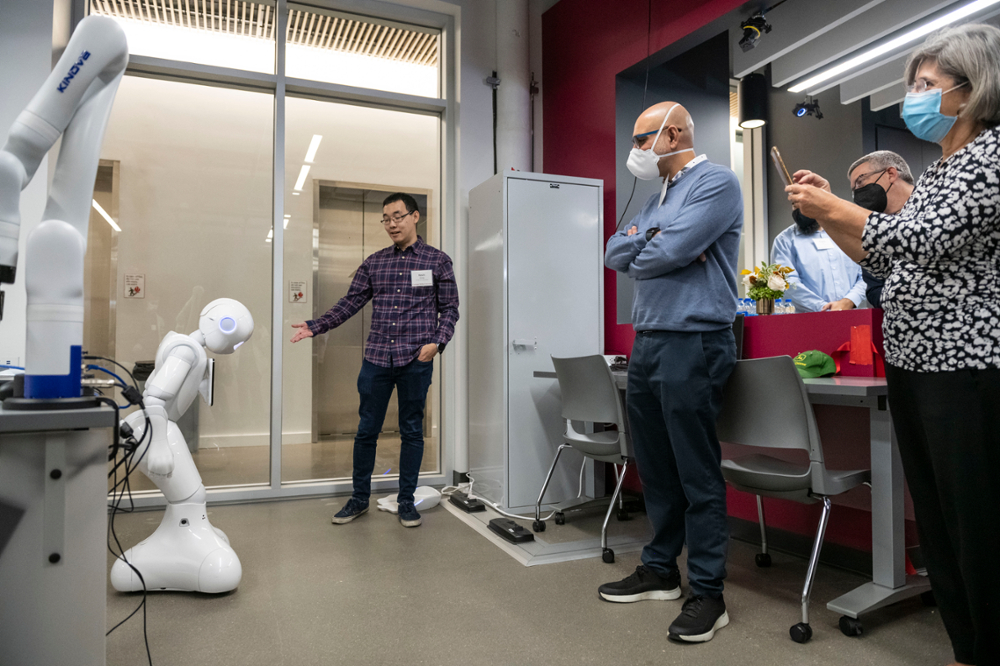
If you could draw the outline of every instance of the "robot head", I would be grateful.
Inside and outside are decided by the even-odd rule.
[[[242,304],[234,299],[220,298],[208,303],[200,314],[199,329],[205,339],[205,345],[210,351],[220,354],[230,354],[251,337],[254,327],[253,319],[248,309]]]

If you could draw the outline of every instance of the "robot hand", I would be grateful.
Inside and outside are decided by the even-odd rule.
[[[140,469],[149,476],[170,477],[175,468],[174,453],[171,448],[168,437],[167,412],[162,405],[146,406],[152,435],[145,451],[139,451],[137,456],[140,460]],[[141,441],[145,435],[144,430],[135,434],[136,439]]]

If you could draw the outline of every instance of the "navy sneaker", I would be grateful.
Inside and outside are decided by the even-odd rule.
[[[413,501],[403,501],[398,503],[398,518],[400,523],[405,527],[416,527],[422,524],[422,518],[416,509]]]
[[[729,624],[729,618],[724,601],[721,596],[717,599],[707,596],[691,595],[684,603],[680,614],[670,626],[668,630],[668,638],[675,641],[684,642],[706,642],[712,639],[717,631]]]
[[[369,507],[369,502],[359,500],[352,497],[338,513],[336,513],[332,519],[332,524],[345,524],[350,522],[367,512]]]
[[[600,586],[598,590],[601,598],[607,601],[622,603],[629,603],[644,600],[673,600],[681,597],[680,579],[679,572],[675,570],[669,574],[665,578],[643,565],[639,565],[633,574],[620,581],[605,584]]]

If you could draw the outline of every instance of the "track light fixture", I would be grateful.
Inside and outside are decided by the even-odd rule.
[[[755,15],[741,23],[740,27],[743,31],[743,35],[738,44],[744,52],[751,50],[757,45],[762,35],[768,33],[772,30],[772,26],[768,24],[762,13]]]
[[[818,120],[824,117],[819,107],[819,103],[810,96],[807,95],[804,101],[798,104],[794,107],[793,112],[796,116],[800,118],[808,115],[816,117]]]

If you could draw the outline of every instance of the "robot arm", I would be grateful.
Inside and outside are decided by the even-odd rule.
[[[162,364],[158,362],[155,372],[149,377],[144,392],[144,399],[152,428],[152,438],[145,456],[149,474],[170,475],[174,469],[174,455],[170,448],[167,432],[168,411],[166,406],[177,396],[197,361],[196,353],[189,346],[181,344],[171,348]]]
[[[124,33],[114,20],[104,16],[90,16],[81,21],[68,44],[66,50],[41,88],[11,127],[7,141],[0,153],[0,282],[14,283],[20,228],[19,200],[21,191],[32,179],[42,159],[65,131],[51,191],[43,219],[58,219],[69,223],[80,231],[85,243],[87,223],[103,134],[118,85],[128,63],[128,49]]]

